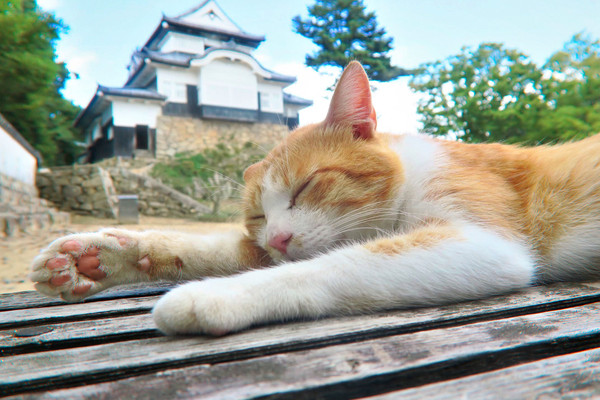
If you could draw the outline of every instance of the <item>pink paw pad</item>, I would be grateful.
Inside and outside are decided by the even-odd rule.
[[[123,236],[119,236],[112,234],[107,234],[107,236],[110,236],[116,238],[119,244],[119,245],[123,246],[123,247],[128,245],[131,241],[129,238]]]
[[[46,266],[49,270],[61,270],[65,268],[68,264],[68,259],[64,257],[59,257],[51,259],[47,261]]]
[[[48,270],[59,271],[66,269],[69,264],[69,253],[73,258],[77,271],[88,278],[97,281],[106,277],[106,273],[100,269],[100,261],[98,257],[100,250],[98,247],[90,247],[86,249],[81,253],[83,249],[83,244],[76,240],[68,240],[61,245],[59,255],[48,260],[45,265]],[[60,272],[49,280],[49,284],[56,287],[61,286],[74,279],[68,272],[60,273]],[[89,283],[83,283],[76,286],[73,290],[73,294],[82,294],[88,291],[92,285]]]
[[[68,240],[61,245],[61,250],[65,253],[79,252],[82,249],[83,245],[79,242],[75,240]]]
[[[139,270],[143,272],[147,272],[150,270],[151,266],[151,261],[148,255],[147,255],[138,260],[137,266]]]
[[[100,260],[98,257],[100,250],[96,247],[91,247],[84,252],[76,261],[76,266],[78,271],[82,274],[93,280],[97,281],[102,279],[106,277],[106,273],[100,269]]]

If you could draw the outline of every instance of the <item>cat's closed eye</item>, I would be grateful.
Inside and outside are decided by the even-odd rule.
[[[288,209],[290,209],[296,206],[297,199],[298,197],[306,188],[311,182],[311,179],[309,179],[300,186],[294,193],[290,202]]]

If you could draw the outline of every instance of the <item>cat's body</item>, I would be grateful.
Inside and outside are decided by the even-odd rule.
[[[186,284],[170,292],[158,302],[153,313],[158,327],[166,333],[202,333],[221,334],[268,321],[362,312],[381,309],[443,303],[480,298],[544,282],[600,278],[600,136],[565,145],[527,148],[490,144],[470,145],[415,136],[388,136],[376,133],[368,81],[359,63],[351,63],[340,80],[325,122],[298,129],[264,159],[246,170],[245,216],[247,232],[197,237],[178,233],[113,230],[67,236],[52,243],[34,262],[32,276],[41,292],[75,301],[115,284],[160,279],[189,279],[233,275]]]

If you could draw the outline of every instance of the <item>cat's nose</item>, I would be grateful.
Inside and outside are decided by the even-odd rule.
[[[286,254],[288,245],[292,238],[293,234],[288,232],[281,232],[276,234],[268,241],[268,245],[276,249],[282,253],[282,254]]]

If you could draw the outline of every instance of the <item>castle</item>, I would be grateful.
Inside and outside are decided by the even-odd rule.
[[[176,17],[164,16],[145,44],[133,53],[128,69],[129,75],[124,87],[108,87],[99,85],[90,103],[77,117],[75,125],[83,131],[88,148],[81,162],[94,162],[113,157],[171,158],[177,153],[198,151],[232,137],[243,142],[250,141],[265,146],[273,145],[299,123],[298,111],[311,105],[312,101],[285,93],[283,89],[295,82],[296,78],[271,71],[262,66],[252,54],[266,38],[245,32],[227,16],[215,0],[206,0],[196,7]]]

